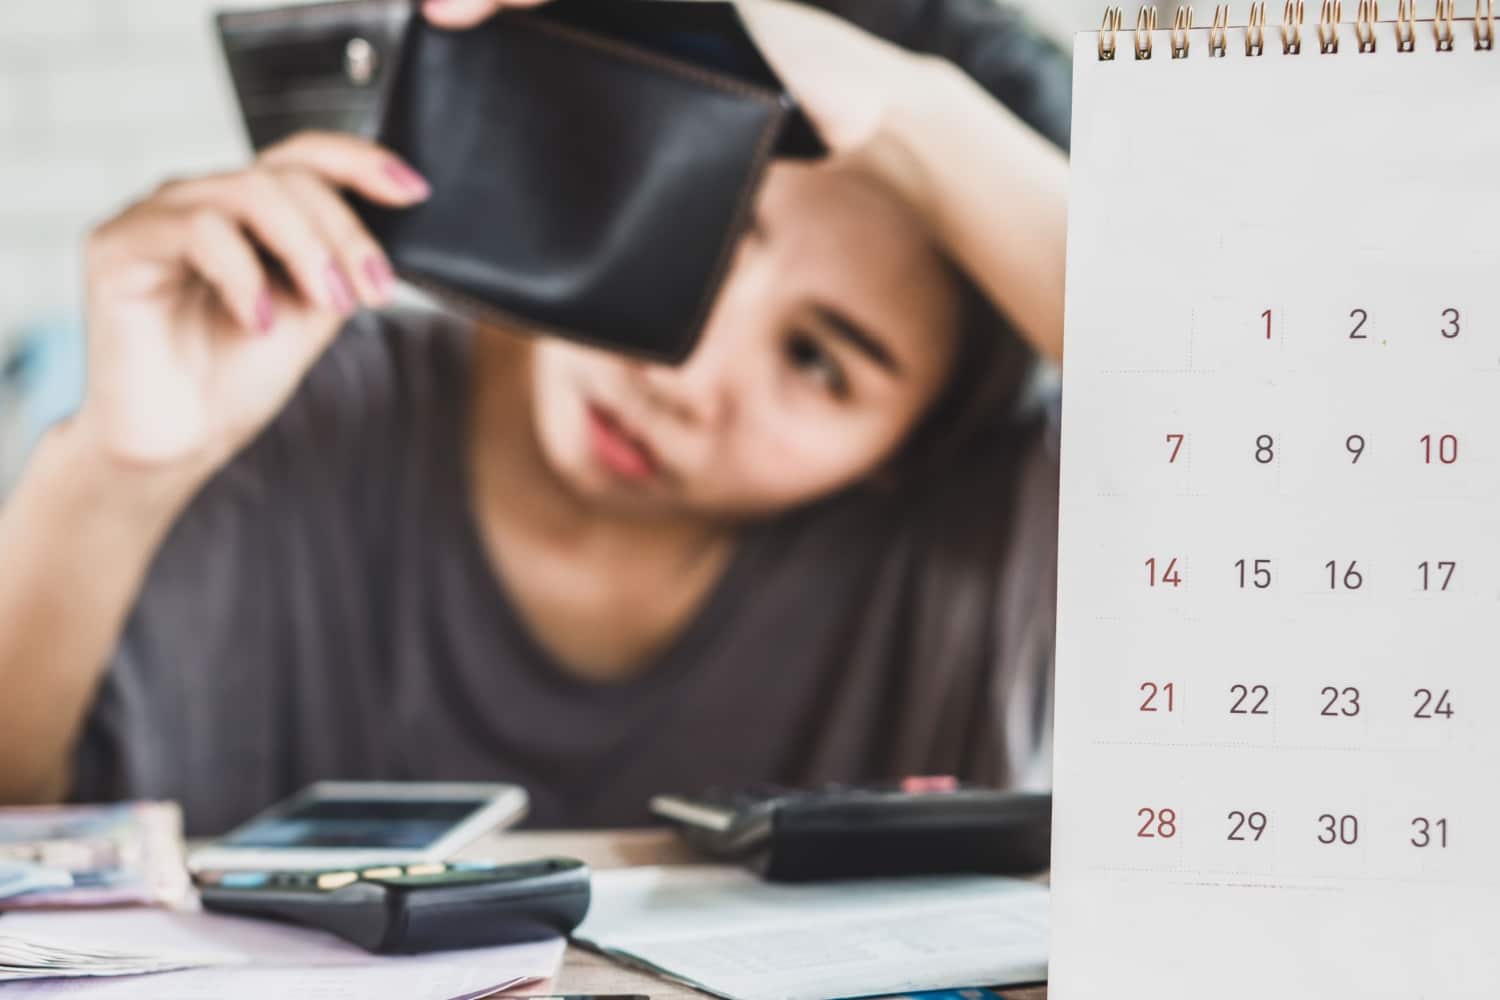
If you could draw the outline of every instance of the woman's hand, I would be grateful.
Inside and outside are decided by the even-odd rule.
[[[829,13],[787,0],[739,0],[737,5],[748,27],[791,92],[795,95],[835,154],[860,152],[879,132],[890,95],[906,84],[905,73],[920,60],[901,49],[857,29]],[[441,28],[458,29],[471,28],[503,10],[539,6],[549,0],[424,0],[422,12],[429,22]]]
[[[394,274],[379,247],[337,191],[346,187],[384,205],[405,206],[426,198],[427,186],[408,166],[377,146],[351,136],[305,133],[270,148],[250,167],[235,172],[169,182],[90,234],[87,249],[89,386],[74,426],[96,456],[116,467],[155,471],[184,469],[195,482],[208,476],[272,419],[348,316],[360,305],[378,306],[390,300]]]
[[[424,0],[421,11],[428,21],[436,26],[451,29],[461,29],[475,26],[499,11],[509,8],[535,7],[549,0]]]

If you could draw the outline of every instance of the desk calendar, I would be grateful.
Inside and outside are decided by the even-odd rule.
[[[1116,11],[1077,41],[1064,383],[1051,994],[1056,1000],[1142,997],[1201,1000],[1500,997],[1500,53],[1487,0],[1474,12],[1443,4],[1388,10],[1285,4],[1280,23],[1258,3],[1238,26],[1223,6],[1207,27],[1182,10],[1169,26],[1144,9],[1133,26]]]

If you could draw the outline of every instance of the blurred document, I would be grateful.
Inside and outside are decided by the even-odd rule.
[[[1045,887],[1018,880],[984,876],[939,877],[792,885],[768,883],[735,868],[687,866],[595,872],[593,908],[574,938],[608,954],[731,1000],[812,1000],[1039,981],[1046,978],[1049,894]]]
[[[22,807],[0,809],[0,867],[29,866],[68,877],[23,887],[12,885],[0,874],[0,909],[111,906],[130,904],[179,905],[190,897],[190,886],[183,858],[181,809],[173,802],[133,802],[98,806]]]
[[[209,913],[139,910],[11,913],[0,917],[0,939],[19,939],[38,952],[88,952],[101,961],[120,954],[167,963],[220,963],[215,967],[109,980],[51,979],[5,985],[5,997],[51,997],[114,1000],[118,998],[252,1000],[291,995],[322,1000],[397,998],[404,1000],[451,1000],[458,997],[476,998],[555,975],[565,947],[562,938],[521,945],[431,953],[418,956],[375,956],[321,931]]]

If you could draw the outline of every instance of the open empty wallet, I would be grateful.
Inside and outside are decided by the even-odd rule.
[[[753,210],[753,200],[773,158],[816,158],[825,152],[813,128],[756,47],[732,3],[706,0],[565,0],[500,14],[475,29],[452,33],[426,25],[409,0],[350,0],[219,14],[216,23],[252,144],[258,149],[304,129],[334,129],[373,137],[406,159],[432,183],[432,198],[411,209],[391,210],[356,200],[356,206],[401,276],[458,313],[521,331],[559,335],[665,362],[679,362],[691,353]]]

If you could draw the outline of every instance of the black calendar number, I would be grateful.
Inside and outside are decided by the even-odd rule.
[[[1358,842],[1358,818],[1352,815],[1335,816],[1331,814],[1321,814],[1318,819],[1321,829],[1318,839],[1319,843],[1327,845],[1335,844],[1352,845]]]
[[[1170,713],[1175,711],[1175,685],[1171,682],[1160,684],[1152,682],[1143,682],[1138,689],[1145,696],[1139,708],[1141,712],[1155,713],[1161,711]]]
[[[1453,339],[1459,336],[1461,331],[1460,318],[1460,313],[1458,309],[1449,307],[1443,311],[1443,317],[1446,322],[1440,334],[1446,339]]]
[[[1440,718],[1449,719],[1453,718],[1453,708],[1450,702],[1450,692],[1447,688],[1436,694],[1431,689],[1420,688],[1415,691],[1413,697],[1418,702],[1413,717],[1419,719],[1436,719]]]
[[[1338,590],[1341,582],[1344,590],[1359,590],[1363,585],[1364,579],[1358,568],[1357,561],[1350,561],[1340,577],[1337,561],[1332,560],[1325,564],[1330,576],[1330,589]]]
[[[1437,590],[1442,591],[1447,591],[1452,580],[1456,565],[1456,561],[1439,561],[1432,563],[1425,561],[1418,566],[1422,576],[1422,591],[1429,591],[1434,582],[1438,583]]]
[[[1174,810],[1170,808],[1156,810],[1149,808],[1140,808],[1136,816],[1144,820],[1137,832],[1137,837],[1147,839],[1170,839],[1176,836],[1177,830],[1176,815]]]
[[[1271,559],[1255,559],[1251,560],[1241,559],[1236,562],[1235,566],[1239,573],[1239,589],[1245,589],[1247,585],[1257,589],[1267,589],[1272,585]]]
[[[1410,822],[1414,832],[1410,841],[1412,845],[1418,848],[1426,848],[1432,846],[1445,849],[1448,845],[1447,841],[1448,825],[1446,818],[1438,818],[1416,817]]]
[[[1455,464],[1458,458],[1458,437],[1451,434],[1440,435],[1435,440],[1431,434],[1422,436],[1420,440],[1424,450],[1424,464],[1433,464],[1435,457],[1438,464],[1449,465]]]
[[[1235,684],[1230,687],[1230,694],[1236,696],[1228,714],[1245,715],[1270,715],[1267,705],[1269,698],[1269,686],[1259,684],[1253,685]]]
[[[1259,841],[1267,828],[1267,817],[1265,813],[1257,811],[1248,813],[1236,810],[1229,813],[1227,817],[1232,826],[1226,840],[1231,841]]]
[[[1348,335],[1348,339],[1353,340],[1365,340],[1369,338],[1362,331],[1368,319],[1368,315],[1367,311],[1361,308],[1354,308],[1349,315],[1350,319],[1356,321],[1353,328]]]
[[[1365,438],[1359,434],[1351,434],[1346,439],[1345,445],[1346,449],[1351,455],[1351,464],[1357,464],[1365,450],[1366,444]]]
[[[1261,434],[1256,440],[1255,460],[1260,464],[1268,464],[1275,460],[1273,436],[1266,434]]]
[[[1354,717],[1360,715],[1360,690],[1355,687],[1346,687],[1341,689],[1331,686],[1326,686],[1321,689],[1321,695],[1328,699],[1319,714],[1326,717]]]
[[[1169,559],[1158,575],[1158,560],[1150,558],[1145,563],[1148,573],[1148,585],[1152,587],[1163,586],[1180,587],[1182,583],[1181,575],[1177,565],[1178,560],[1174,558]]]

